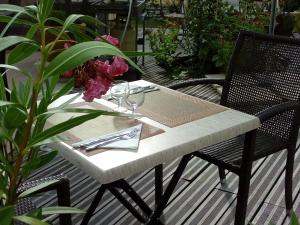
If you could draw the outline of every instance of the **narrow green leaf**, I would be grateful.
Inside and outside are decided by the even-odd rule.
[[[121,57],[127,60],[133,67],[142,72],[138,66],[129,58],[124,54],[117,48],[107,43],[95,41],[86,42],[77,44],[69,48],[62,52],[52,60],[47,67],[45,73],[45,78],[60,74],[70,69],[74,69],[76,67],[97,56],[106,55],[112,55]]]
[[[100,111],[99,113],[95,113],[79,116],[75,118],[72,118],[66,121],[56,125],[38,134],[31,139],[27,147],[29,148],[39,143],[40,142],[53,136],[61,133],[72,128],[81,124],[87,121],[95,118],[103,114]]]
[[[0,68],[11,69],[11,70],[15,70],[21,73],[27,77],[30,78],[32,77],[31,74],[26,71],[19,68],[18,67],[6,64],[0,64]]]
[[[85,213],[85,211],[75,208],[69,207],[46,207],[48,208],[43,208],[42,211],[42,215],[61,214],[64,214]]]
[[[43,183],[29,189],[23,192],[18,196],[22,198],[25,197],[26,197],[36,192],[57,182],[57,180],[50,180],[52,181],[47,181]]]
[[[3,37],[4,35],[12,24],[16,21],[19,16],[22,15],[22,12],[19,12],[13,17],[12,18],[2,30],[1,35],[0,33],[0,37]]]
[[[8,58],[8,64],[13,64],[17,63],[26,58],[30,56],[39,49],[39,47],[36,43],[30,42],[24,42],[15,47],[12,51],[10,51]]]
[[[12,105],[16,105],[16,103],[7,101],[4,101],[0,100],[0,107],[5,106]]]
[[[46,115],[52,115],[58,113],[93,113],[100,113],[101,115],[114,116],[127,116],[130,114],[126,114],[122,113],[122,114],[118,112],[112,112],[101,110],[92,109],[78,108],[66,108],[62,109],[56,109],[45,112],[42,114],[38,115],[37,119],[38,119]]]
[[[81,17],[85,16],[84,15],[78,14],[73,14],[69,16],[68,16],[64,23],[63,27],[61,33],[62,31],[62,33],[70,27],[75,21]]]
[[[20,12],[24,11],[24,8],[22,7],[10,4],[0,4],[0,11],[4,11],[15,12]]]
[[[38,24],[32,24],[27,32],[25,37],[29,39],[32,39],[36,33],[38,29]]]
[[[1,162],[6,166],[4,167],[6,171],[7,172],[10,174],[13,170],[13,168],[10,162],[7,160],[2,151],[0,151],[0,162]]]
[[[47,139],[46,139],[41,142],[40,142],[33,146],[35,147],[42,146],[40,145],[45,145],[47,144],[60,142],[65,141],[69,141],[70,139],[71,138],[61,135],[56,135],[51,137]]]
[[[14,216],[14,219],[28,224],[33,225],[51,225],[48,223],[33,217],[26,216],[22,215],[24,216]]]
[[[53,8],[54,2],[54,0],[42,0],[44,1],[39,1],[38,8],[39,13],[40,21],[44,23],[46,19],[49,15]]]
[[[45,154],[39,155],[31,160],[26,162],[23,167],[23,173],[24,177],[26,177],[33,171],[40,168],[41,167],[45,165],[54,159],[57,155],[58,151],[51,151]]]
[[[13,217],[15,214],[15,206],[7,206],[5,207],[1,207],[0,210],[1,225],[11,225]]]
[[[27,112],[25,112],[19,108],[17,107],[9,107],[4,117],[4,124],[6,128],[11,129],[17,128],[23,124],[27,118]]]
[[[0,76],[0,102],[1,100],[5,101],[7,100],[7,96],[6,89],[7,88],[5,83],[4,80],[4,75],[6,75],[6,73],[2,74],[0,74],[1,78]]]
[[[19,18],[15,20],[14,23],[14,24],[18,24],[27,26],[32,25],[32,23],[26,20],[20,19]],[[0,22],[3,23],[9,23],[12,19],[13,17],[10,16],[0,15]]]
[[[291,218],[291,225],[299,225],[299,222],[297,217],[295,213],[293,212],[292,211]]]
[[[17,44],[24,42],[32,42],[34,41],[23,37],[15,36],[7,36],[5,37],[0,37],[0,51],[6,50],[5,49]]]
[[[57,93],[55,93],[52,99],[52,101],[54,101],[60,97],[68,93],[74,86],[74,79],[70,79]]]

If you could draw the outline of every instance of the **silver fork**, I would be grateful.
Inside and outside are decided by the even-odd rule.
[[[126,135],[130,133],[132,131],[125,131],[127,132],[123,132],[117,135],[110,136],[105,138],[101,138],[95,139],[88,141],[80,142],[76,144],[73,144],[72,147],[75,148],[80,148],[84,149],[92,145],[94,145],[98,143],[102,143],[104,141],[110,140],[120,136]]]
[[[97,144],[91,145],[85,148],[86,151],[89,151],[97,148],[114,142],[120,140],[128,140],[134,137],[135,137],[139,130],[139,129],[136,128],[134,129],[128,133],[126,134],[120,135],[114,138],[112,138],[108,140],[96,143]]]

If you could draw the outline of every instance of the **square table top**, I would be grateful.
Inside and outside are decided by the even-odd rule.
[[[260,126],[260,122],[258,118],[238,111],[220,106],[225,109],[219,111],[214,114],[201,117],[194,117],[192,121],[177,123],[173,126],[167,126],[165,122],[161,123],[147,117],[143,117],[138,120],[145,124],[147,124],[163,131],[155,135],[140,140],[139,147],[136,151],[131,150],[117,149],[106,150],[94,155],[88,156],[79,151],[72,148],[70,144],[66,142],[54,143],[50,145],[57,150],[68,160],[94,178],[103,184],[112,182],[132,175],[160,164],[167,163],[175,159],[203,148],[237,136],[243,134]],[[184,105],[182,100],[190,98],[182,93],[161,87],[172,95],[175,94],[180,98],[172,103],[180,107]],[[115,104],[104,99],[94,100],[94,105],[99,104],[106,107],[113,108]],[[52,107],[59,105],[74,96],[74,94],[64,96],[54,103]],[[219,107],[215,104],[202,100],[206,107]],[[139,85],[143,86],[152,84],[146,81],[134,81]],[[190,96],[191,101],[198,105],[198,100],[194,97]],[[90,126],[89,129],[94,129],[95,133],[98,129],[97,126]],[[82,98],[78,98],[74,103],[78,103],[83,102]],[[151,103],[150,93],[146,93],[146,100],[148,96]],[[153,101],[159,101],[158,98],[153,98]],[[186,111],[187,115],[192,112]],[[161,92],[157,90],[157,95]],[[82,132],[87,132],[83,128]],[[152,115],[151,113],[146,114]]]

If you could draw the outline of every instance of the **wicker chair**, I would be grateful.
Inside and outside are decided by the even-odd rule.
[[[50,176],[52,177],[42,178],[37,180],[33,180],[23,183],[18,190],[21,193],[31,188],[48,181],[57,181],[50,185],[40,190],[35,193],[36,194],[42,193],[54,190],[56,190],[57,194],[57,201],[59,206],[66,206],[70,207],[70,195],[69,180],[61,174],[62,175]],[[37,208],[33,201],[32,201],[30,197],[26,198],[24,198],[19,200],[17,204],[16,211],[16,215],[21,215]],[[61,225],[72,225],[71,216],[70,214],[60,214],[59,217],[59,221]],[[22,225],[25,223],[20,222],[16,222],[17,225]]]
[[[287,156],[285,186],[285,192],[286,208],[289,213],[292,208],[292,182],[294,158],[300,118],[300,41],[283,37],[275,36],[271,36],[250,32],[242,31],[239,36],[227,73],[225,81],[216,79],[197,79],[171,85],[170,88],[176,89],[191,85],[215,83],[223,85],[223,90],[221,98],[221,105],[228,107],[250,114],[258,116],[262,124],[260,128],[229,140],[193,153],[194,156],[199,157],[212,163],[219,167],[219,173],[221,180],[225,180],[225,168],[239,176],[239,183],[235,219],[235,225],[240,225],[245,224],[250,181],[251,176],[252,162],[258,159],[282,150],[287,150]]]

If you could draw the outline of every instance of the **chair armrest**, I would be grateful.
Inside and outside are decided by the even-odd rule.
[[[168,85],[167,87],[171,89],[177,89],[186,87],[191,86],[193,86],[201,84],[213,84],[224,85],[224,79],[220,79],[204,78],[200,78],[196,79],[193,79],[185,81],[180,82],[175,84]]]
[[[300,102],[298,101],[289,101],[271,107],[260,112],[255,115],[256,116],[260,119],[261,122],[263,122],[275,116],[285,112],[287,111],[294,110],[300,110]]]

